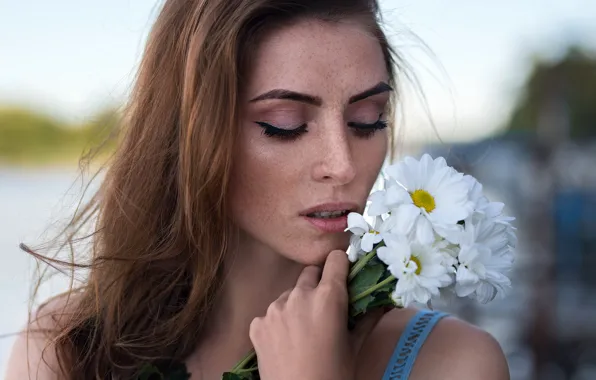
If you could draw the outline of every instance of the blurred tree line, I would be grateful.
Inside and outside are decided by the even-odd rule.
[[[507,124],[508,129],[512,131],[539,132],[541,129],[555,138],[563,138],[582,139],[596,136],[596,57],[580,47],[576,46],[571,46],[562,58],[554,62],[541,59],[536,60],[532,69],[521,91],[515,107]]]
[[[27,109],[26,108],[0,108],[0,164],[25,165],[48,164],[66,162],[73,163],[85,153],[99,146],[114,132],[119,128],[121,120],[120,113],[117,109],[110,108],[102,111],[90,118],[81,125],[71,125],[44,114]],[[114,148],[115,140],[105,144],[106,152]]]
[[[596,57],[577,46],[572,46],[562,58],[556,61],[536,59],[526,81],[522,87],[511,115],[505,126],[508,131],[547,134],[551,140],[566,138],[582,139],[596,137]],[[20,108],[0,108],[0,163],[17,164],[44,164],[59,161],[73,161],[80,157],[84,152],[97,146],[121,126],[121,118],[119,111],[115,108],[109,108],[100,112],[81,125],[69,125],[47,115],[31,110]],[[116,143],[115,139],[105,147],[108,153]]]

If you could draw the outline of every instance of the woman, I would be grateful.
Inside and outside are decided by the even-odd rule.
[[[86,213],[98,215],[88,281],[81,287],[54,299],[41,308],[14,348],[7,379],[86,379],[133,379],[146,362],[163,366],[182,361],[194,379],[217,379],[255,346],[262,379],[379,379],[388,374],[402,362],[391,356],[410,319],[418,312],[412,308],[368,315],[353,331],[347,331],[346,253],[349,237],[344,231],[347,211],[361,212],[392,142],[391,111],[399,82],[395,76],[396,61],[379,26],[377,3],[367,0],[167,0],[151,33],[127,112],[127,129],[97,197],[75,222],[84,226]],[[442,318],[420,351],[410,354],[411,379],[508,379],[506,364],[498,344],[489,335],[453,318]]]

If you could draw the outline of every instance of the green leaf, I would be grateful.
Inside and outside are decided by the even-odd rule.
[[[388,283],[376,290],[373,294],[376,296],[377,294],[384,293],[390,293],[394,290],[395,286],[395,283]],[[382,276],[385,277],[382,279],[386,278],[386,276]]]
[[[241,374],[229,372],[225,372],[222,376],[222,380],[259,380],[260,378],[258,371],[254,371],[254,372],[241,373]]]
[[[138,377],[137,375],[137,380],[152,380],[157,379],[161,380],[165,378],[164,377],[163,375],[156,366],[152,365],[153,364],[145,363],[139,372]]]
[[[182,363],[176,363],[176,364],[169,368],[169,370],[166,375],[165,380],[186,380],[190,379],[191,375],[191,374],[187,372],[186,366]]]
[[[368,306],[369,309],[382,306],[390,306],[394,305],[394,303],[391,297],[392,285],[389,291],[383,291],[375,292],[374,295],[374,301],[370,302]]]
[[[368,309],[369,304],[374,301],[374,297],[371,295],[369,295],[365,297],[352,304],[351,307],[352,308],[351,315],[354,316],[358,315],[364,312]]]
[[[361,293],[365,291],[378,283],[385,271],[384,265],[377,263],[369,262],[352,280],[348,285],[348,289],[350,297]]]
[[[136,380],[186,380],[190,379],[191,374],[187,372],[186,367],[184,363],[174,362],[167,366],[168,369],[160,370],[158,366],[148,363],[144,364],[139,373]]]
[[[247,378],[242,375],[227,372],[222,375],[222,380],[246,380]]]

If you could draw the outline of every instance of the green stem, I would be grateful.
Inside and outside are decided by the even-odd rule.
[[[256,367],[253,367],[245,369],[240,369],[235,371],[234,373],[239,374],[243,373],[247,373],[252,372],[258,370],[258,367],[254,366]]]
[[[233,373],[239,373],[244,372],[245,368],[244,368],[249,362],[255,358],[256,354],[256,353],[253,348],[239,363],[237,363],[231,371]]]
[[[377,249],[381,246],[382,243],[366,255],[360,258],[352,268],[352,269],[349,274],[348,278],[348,282],[351,282],[353,279],[366,265],[376,254]]]
[[[375,291],[396,280],[396,278],[392,275],[389,276],[389,277],[372,287],[356,295],[349,300],[351,304],[356,302],[365,297],[369,295]]]

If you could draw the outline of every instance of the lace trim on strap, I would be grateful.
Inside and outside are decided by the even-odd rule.
[[[419,351],[431,331],[438,321],[447,315],[446,313],[435,311],[422,310],[415,315],[409,322],[396,347],[383,377],[383,380],[407,380]]]

